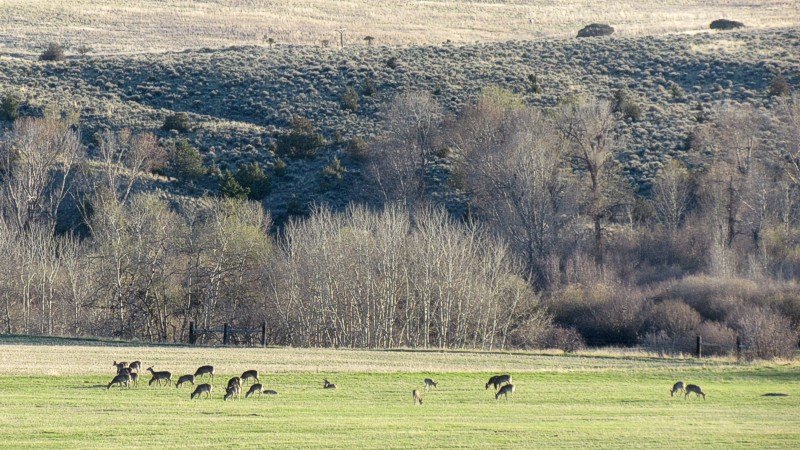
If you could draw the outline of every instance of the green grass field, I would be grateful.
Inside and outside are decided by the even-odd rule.
[[[395,352],[272,348],[264,349],[220,349],[173,347],[136,347],[74,342],[65,346],[55,341],[34,345],[0,338],[0,447],[206,447],[210,446],[243,447],[584,447],[800,447],[800,366],[797,362],[767,363],[739,366],[727,360],[658,359],[639,354],[592,353],[564,356],[554,354],[455,352]],[[190,388],[147,387],[147,375],[136,389],[104,389],[113,374],[112,359],[138,359],[179,376],[202,364],[214,364],[218,371],[213,399],[189,400]],[[279,395],[224,402],[222,389],[228,378],[250,368],[259,369],[265,387],[277,390]],[[495,401],[492,390],[483,389],[489,374],[511,372],[517,391],[508,401]],[[670,398],[669,389],[677,379],[702,385],[708,400]],[[440,382],[437,390],[422,391],[422,378],[429,376]],[[413,406],[411,390],[421,388],[425,405]],[[322,390],[323,376],[340,386],[335,390]],[[765,393],[785,393],[787,397],[766,397]]]

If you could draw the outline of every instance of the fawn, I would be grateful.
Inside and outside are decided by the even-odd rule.
[[[495,396],[496,400],[498,400],[501,395],[505,397],[506,401],[508,399],[508,395],[509,393],[513,394],[515,391],[515,387],[514,385],[509,383],[501,387],[499,391],[497,392]]]
[[[704,400],[705,400],[705,395],[702,391],[700,387],[698,385],[690,384],[685,387],[685,400],[691,393],[695,393],[696,397],[701,395]]]
[[[209,398],[213,389],[212,385],[204,383],[197,386],[194,391],[190,396],[190,400],[200,396],[201,394],[205,393],[207,398]]]
[[[489,381],[486,383],[485,388],[486,390],[491,384],[497,390],[500,385],[505,384],[510,384],[512,381],[512,376],[507,374],[502,375],[497,375],[490,377]]]
[[[423,401],[420,394],[418,390],[413,390],[412,393],[412,397],[415,405],[417,404],[422,405],[423,403]]]
[[[183,384],[186,383],[190,383],[194,386],[195,375],[194,375],[186,374],[188,375],[184,375],[180,376],[175,384],[175,387],[178,388]]]
[[[671,390],[671,396],[674,396],[677,392],[685,393],[685,385],[683,381],[677,381],[673,386]]]
[[[111,386],[115,384],[119,384],[121,388],[123,385],[127,388],[130,388],[130,384],[131,378],[130,374],[126,373],[122,373],[115,376],[109,384],[108,383],[107,389],[110,389]]]
[[[162,379],[163,380],[167,381],[167,385],[172,385],[172,376],[171,372],[167,371],[154,371],[152,367],[149,367],[147,370],[151,373],[152,377],[150,381],[149,380],[149,385],[151,385],[156,381],[160,387]]]
[[[214,375],[214,367],[210,365],[205,365],[200,367],[199,367],[194,374],[194,377],[199,377],[203,376],[207,374],[210,375],[211,380],[213,383]]]
[[[437,382],[429,378],[425,378],[424,381],[425,389],[427,390],[431,387],[437,388]]]

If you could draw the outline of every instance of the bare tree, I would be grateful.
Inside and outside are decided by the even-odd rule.
[[[672,160],[660,171],[653,182],[651,203],[657,220],[664,226],[673,231],[677,230],[685,218],[692,191],[689,172],[682,163],[676,160]]]

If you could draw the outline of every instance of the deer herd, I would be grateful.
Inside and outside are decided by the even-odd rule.
[[[245,399],[256,395],[278,395],[277,391],[270,389],[264,389],[257,370],[247,370],[239,377],[234,377],[228,380],[223,400],[235,399],[240,398],[244,385],[248,380],[252,383],[245,394]],[[213,385],[209,383],[194,384],[207,376],[213,384],[214,376],[214,367],[210,365],[205,365],[198,368],[194,374],[180,375],[174,384],[177,389],[188,383],[195,387],[194,391],[190,394],[190,399],[200,398],[204,393],[206,398],[212,398]],[[116,374],[107,386],[107,390],[116,385],[127,388],[138,385],[139,375],[141,368],[141,361],[125,362],[118,362],[114,360],[113,365],[116,369]],[[512,383],[512,376],[508,374],[491,376],[484,386],[487,391],[491,385],[495,391],[495,400],[503,399],[508,400],[508,395],[515,393],[515,387]],[[677,381],[670,391],[671,396],[683,394],[686,400],[692,392],[697,397],[702,397],[705,401],[705,394],[698,385],[692,384],[685,385],[683,381]],[[155,371],[152,367],[148,367],[151,377],[148,386],[156,385],[161,386],[163,381],[168,387],[173,384],[173,374],[168,371]],[[423,401],[420,391],[415,389],[411,392],[414,405],[422,405]],[[437,388],[438,383],[430,378],[425,378],[423,382],[426,392],[431,388]],[[323,383],[323,389],[337,389],[336,385],[324,378]]]

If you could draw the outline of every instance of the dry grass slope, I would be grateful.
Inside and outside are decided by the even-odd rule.
[[[375,36],[377,44],[431,44],[450,40],[454,42],[495,41],[549,37],[571,37],[584,25],[591,22],[612,23],[620,36],[704,30],[713,19],[726,18],[743,20],[748,26],[757,28],[797,26],[800,22],[800,6],[796,0],[761,0],[757,2],[732,0],[615,0],[609,3],[590,0],[556,0],[550,1],[490,0],[401,0],[385,1],[363,0],[330,1],[312,0],[215,0],[207,1],[161,0],[102,1],[94,0],[0,0],[0,52],[35,52],[53,40],[75,48],[85,43],[98,52],[141,52],[262,43],[264,35],[271,36],[279,43],[319,45],[323,39],[336,43],[336,29],[346,28],[346,45],[365,45],[363,38],[367,35]]]

